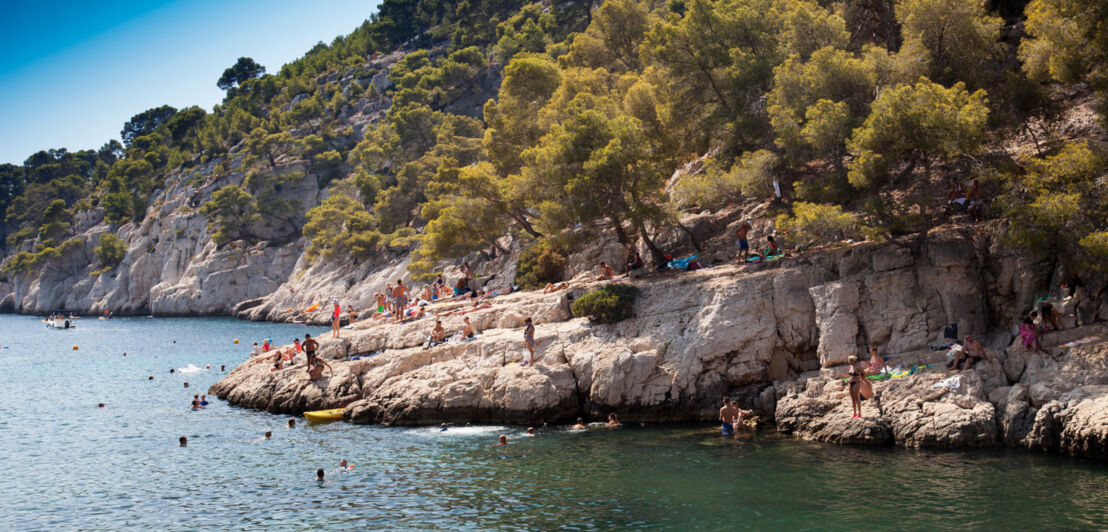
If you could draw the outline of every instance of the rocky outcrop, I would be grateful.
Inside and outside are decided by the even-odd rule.
[[[901,245],[863,244],[810,252],[766,265],[725,265],[694,272],[651,274],[629,280],[641,289],[633,318],[614,325],[598,325],[570,315],[570,301],[597,285],[586,272],[579,275],[568,290],[551,294],[535,292],[497,296],[478,308],[469,302],[438,302],[429,308],[435,317],[402,324],[365,319],[344,331],[342,340],[324,339],[323,353],[336,375],[310,385],[298,367],[274,372],[263,365],[243,365],[211,392],[240,405],[292,413],[308,408],[343,407],[350,422],[421,425],[442,422],[549,423],[582,415],[600,419],[611,411],[633,421],[714,420],[719,398],[728,395],[776,422],[783,432],[820,441],[944,448],[1009,444],[1096,456],[1104,443],[1103,385],[1099,377],[1083,376],[1080,388],[1059,382],[1098,363],[1073,357],[1076,347],[1065,352],[1070,364],[1046,355],[1011,354],[1009,324],[992,321],[994,316],[1014,316],[1022,300],[1035,292],[1034,275],[1023,273],[1018,258],[993,253],[992,243],[952,230]],[[835,375],[839,362],[870,344],[880,345],[895,366],[937,364],[946,360],[942,352],[929,351],[949,322],[989,340],[991,359],[951,383],[942,365],[876,385],[878,400],[866,403],[864,419],[852,419],[844,382]],[[480,332],[476,340],[424,347],[436,318],[450,331],[458,331],[467,316]],[[521,328],[526,317],[536,320],[538,364],[525,367]],[[1094,330],[1049,334],[1052,343]]]

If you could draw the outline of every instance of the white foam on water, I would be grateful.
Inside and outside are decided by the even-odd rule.
[[[181,368],[177,368],[178,372],[187,374],[196,373],[203,371],[203,368],[194,365],[190,363],[185,367]]]
[[[478,436],[494,434],[510,433],[515,432],[510,427],[500,426],[468,426],[456,427],[448,425],[447,431],[442,431],[440,426],[431,426],[412,430],[422,436],[428,437],[445,436]]]

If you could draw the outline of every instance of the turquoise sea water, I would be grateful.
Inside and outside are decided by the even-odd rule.
[[[615,430],[599,427],[576,433],[561,427],[540,428],[538,438],[525,438],[519,427],[388,428],[342,424],[312,425],[299,417],[296,429],[284,429],[287,417],[232,407],[214,398],[206,411],[188,411],[192,393],[201,393],[245,357],[251,343],[269,336],[279,343],[321,329],[217,319],[81,319],[73,331],[48,330],[36,317],[0,316],[0,371],[4,393],[0,406],[0,530],[211,529],[629,529],[884,530],[917,529],[1064,530],[1108,528],[1108,465],[1007,450],[936,452],[840,447],[800,442],[765,432],[725,442],[711,425],[629,426]],[[168,373],[189,364],[213,369],[190,374]],[[353,473],[336,472],[341,457],[355,465]],[[502,432],[512,443],[504,448],[489,447]],[[312,481],[317,466],[329,471],[325,483]],[[190,438],[187,448],[176,445],[180,434]],[[273,431],[273,440],[257,441],[267,429]]]

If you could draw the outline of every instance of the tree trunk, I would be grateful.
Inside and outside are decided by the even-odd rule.
[[[622,225],[622,221],[618,218],[613,216],[611,218],[613,225],[615,231],[617,236],[617,240],[626,248],[629,244],[629,240],[627,235]]]
[[[537,238],[541,238],[543,235],[535,230],[530,222],[522,215],[509,210],[507,213],[522,229],[533,237]]]
[[[699,241],[690,229],[679,222],[675,224],[688,235],[693,245],[697,252],[702,252],[703,250]]]
[[[658,248],[648,234],[645,228],[645,224],[638,224],[638,227],[640,236],[650,252],[656,267],[664,265],[668,262],[665,259],[664,253]]]

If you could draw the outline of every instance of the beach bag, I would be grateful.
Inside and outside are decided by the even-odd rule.
[[[953,323],[946,326],[944,330],[944,338],[951,339],[958,339],[958,327],[957,323]]]

